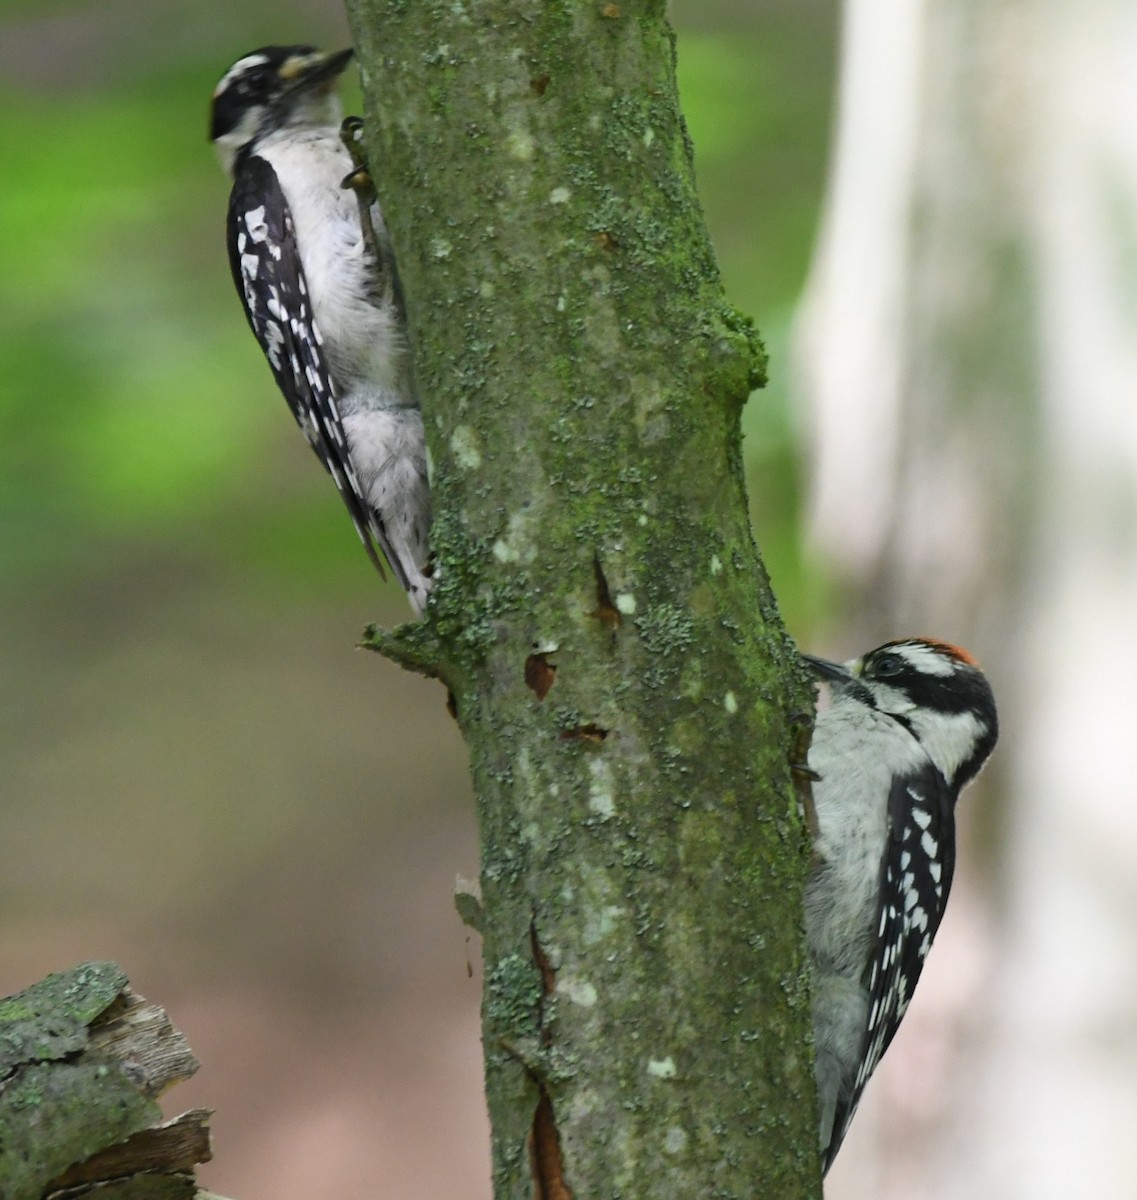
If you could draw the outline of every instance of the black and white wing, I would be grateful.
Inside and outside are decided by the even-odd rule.
[[[385,532],[366,500],[351,460],[321,339],[312,310],[289,207],[271,164],[256,155],[248,155],[236,165],[228,215],[228,245],[232,274],[249,323],[268,360],[277,384],[306,438],[334,480],[372,562],[385,578],[376,546],[393,562]]]
[[[849,1127],[866,1084],[895,1035],[908,1006],[945,909],[954,870],[955,858],[954,795],[940,771],[929,762],[920,772],[895,780],[889,798],[889,833],[881,866],[880,903],[876,916],[876,939],[865,982],[869,993],[869,1013],[858,1071],[851,1094],[838,1102],[824,1168],[828,1170]]]

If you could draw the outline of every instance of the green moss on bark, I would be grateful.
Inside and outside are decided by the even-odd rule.
[[[0,1000],[0,1079],[7,1078],[19,1065],[36,1061],[54,1061],[75,1054],[87,1046],[89,1025],[110,1007],[126,985],[126,976],[114,963],[86,963],[69,971],[52,974],[16,995]]]
[[[17,995],[0,1000],[0,1194],[7,1200],[39,1200],[48,1184],[69,1167],[161,1120],[161,1109],[144,1095],[121,1061],[89,1049],[91,1029],[120,997],[128,981],[120,969],[112,963],[89,963],[68,971],[50,975]]]

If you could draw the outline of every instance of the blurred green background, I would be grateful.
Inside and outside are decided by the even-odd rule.
[[[477,948],[451,908],[454,874],[477,875],[477,856],[464,752],[440,688],[353,648],[367,621],[394,623],[410,616],[402,596],[377,582],[334,492],[286,411],[234,297],[223,241],[227,188],[206,139],[207,100],[219,75],[241,53],[269,41],[346,45],[347,21],[335,2],[31,1],[0,4],[0,662],[6,677],[0,719],[0,994],[83,958],[115,957],[141,992],[166,1004],[205,1064],[198,1077],[169,1098],[166,1107],[213,1106],[217,1160],[202,1176],[214,1190],[245,1200],[312,1195],[488,1198],[488,1150],[480,1091]],[[675,0],[684,106],[696,147],[699,183],[731,300],[756,318],[771,351],[771,386],[746,409],[746,449],[756,530],[791,630],[804,639],[823,616],[824,587],[799,550],[799,464],[785,384],[790,317],[804,278],[823,185],[837,40],[833,0]]]

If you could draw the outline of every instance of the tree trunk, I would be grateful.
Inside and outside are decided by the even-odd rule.
[[[425,622],[371,638],[378,649],[447,683],[471,752],[481,834],[485,981],[483,1033],[497,1198],[819,1196],[806,969],[799,916],[807,846],[789,771],[809,722],[810,692],[781,623],[748,525],[739,442],[739,412],[763,370],[762,348],[748,322],[726,304],[694,189],[691,150],[677,101],[673,39],[660,2],[356,0],[349,3],[366,91],[370,160],[401,264],[433,470],[436,591]]]

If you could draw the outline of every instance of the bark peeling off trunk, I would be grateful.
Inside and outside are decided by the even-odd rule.
[[[195,1109],[165,1122],[154,1098],[195,1072],[198,1064],[181,1034],[172,1027],[164,1011],[132,992],[122,971],[112,963],[89,963],[45,978],[17,995],[0,1000],[0,1197],[7,1200],[192,1200],[198,1193],[193,1178],[196,1164],[210,1160],[208,1112]]]
[[[738,417],[765,364],[754,329],[726,304],[694,188],[693,160],[675,89],[673,40],[660,3],[358,1],[350,6],[368,102],[369,153],[405,283],[433,468],[437,585],[426,622],[371,644],[446,681],[471,750],[483,850],[486,1063],[497,1197],[652,1195],[791,1198],[819,1195],[800,900],[807,855],[788,770],[794,723],[811,705],[748,527]]]

